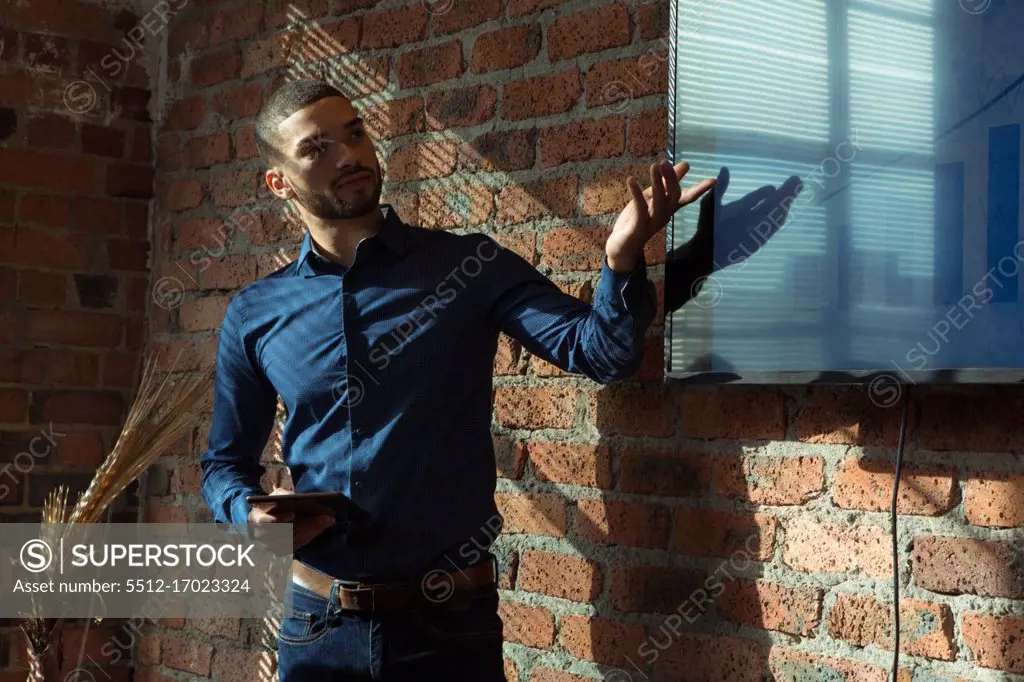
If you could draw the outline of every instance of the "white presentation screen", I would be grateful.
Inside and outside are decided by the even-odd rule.
[[[681,377],[700,373],[727,374],[739,380],[760,381],[834,373],[888,372],[909,377],[993,377],[1024,366],[1024,309],[1021,130],[1024,111],[1024,0],[678,0],[673,7],[670,108],[672,157],[692,163],[691,178],[723,177],[712,218],[714,271],[697,295],[673,312],[666,324],[668,374]],[[700,213],[695,206],[682,210],[668,231],[671,258],[697,231]],[[665,279],[668,290],[689,284],[680,276]]]

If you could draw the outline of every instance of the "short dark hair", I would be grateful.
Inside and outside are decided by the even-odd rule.
[[[281,122],[296,112],[322,99],[329,97],[338,97],[349,99],[335,87],[322,80],[307,79],[288,82],[276,90],[265,103],[256,120],[255,131],[256,144],[261,157],[268,167],[281,162],[285,158],[279,146],[281,141],[278,136],[277,127]]]

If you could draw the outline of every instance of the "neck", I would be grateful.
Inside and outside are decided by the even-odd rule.
[[[377,233],[383,223],[383,216],[379,206],[365,215],[353,218],[327,220],[308,215],[304,216],[306,225],[317,250],[323,257],[349,268],[355,260],[356,249],[360,241]]]

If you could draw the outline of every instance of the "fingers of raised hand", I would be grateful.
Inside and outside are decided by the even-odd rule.
[[[667,181],[664,175],[664,164],[660,162],[653,164],[650,168],[650,173],[653,207],[652,213],[657,219],[665,214],[666,207],[666,193],[665,188]]]
[[[641,223],[645,223],[648,219],[647,197],[634,177],[630,176],[627,180],[627,185],[631,193],[636,210],[638,215],[638,219]]]

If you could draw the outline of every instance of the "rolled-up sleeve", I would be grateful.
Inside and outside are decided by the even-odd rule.
[[[491,309],[500,330],[517,340],[530,352],[569,372],[582,374],[599,383],[605,384],[630,377],[638,370],[643,359],[644,336],[656,313],[657,301],[655,288],[646,275],[646,263],[642,257],[636,268],[627,274],[613,271],[604,258],[599,282],[591,305],[561,291],[549,278],[539,272],[519,255],[495,245],[499,251],[493,262],[493,276],[489,278],[497,293]]]
[[[250,509],[245,496],[262,492],[260,480],[265,470],[260,463],[260,457],[273,428],[278,395],[256,363],[254,345],[247,339],[244,299],[238,294],[228,306],[218,339],[214,396],[214,413],[206,451],[201,459],[202,476],[201,485],[203,494],[216,522],[246,524]]]

